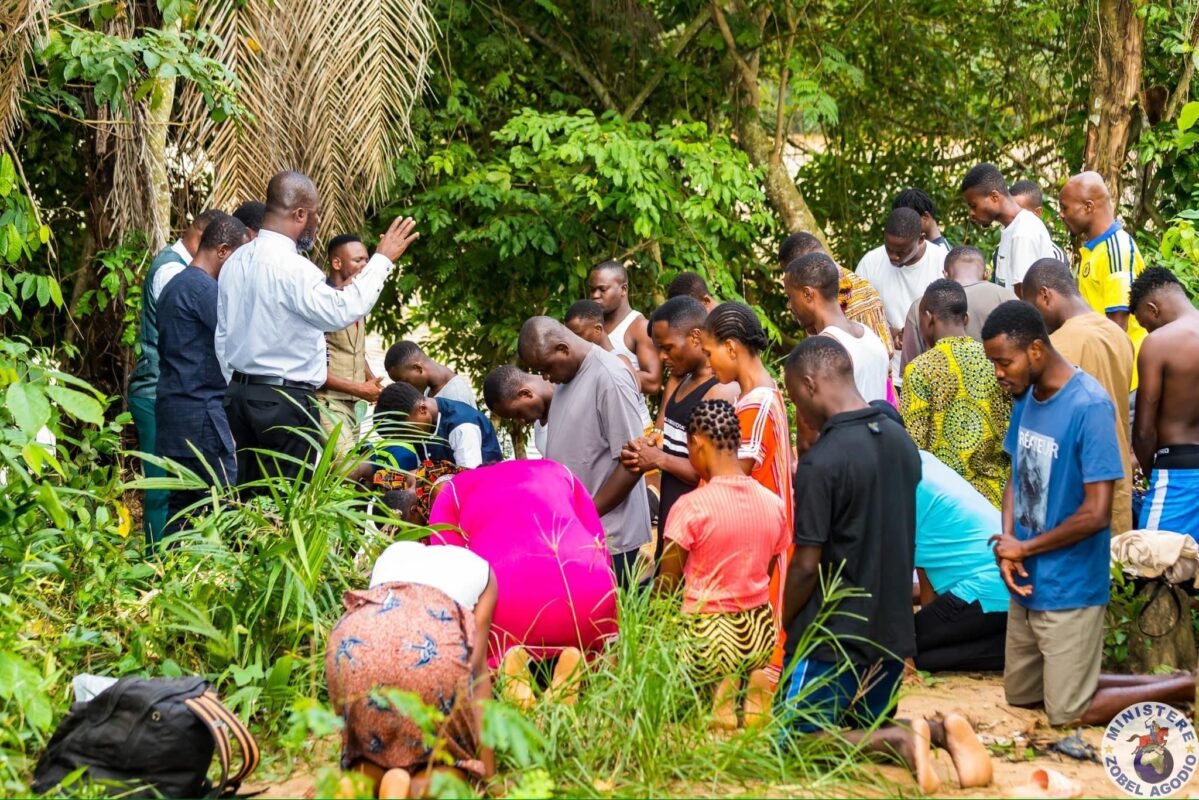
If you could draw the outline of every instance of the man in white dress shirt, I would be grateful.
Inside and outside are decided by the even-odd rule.
[[[380,240],[374,255],[352,283],[338,291],[327,284],[325,273],[302,254],[313,246],[320,219],[320,198],[310,178],[294,171],[275,175],[267,186],[267,208],[258,238],[236,251],[221,273],[215,341],[217,356],[230,383],[224,405],[237,447],[239,484],[251,483],[270,473],[294,478],[312,461],[312,443],[322,437],[314,392],[327,378],[325,333],[340,330],[366,316],[376,301],[397,260],[417,237],[414,220],[397,218]],[[256,449],[278,454],[273,466],[263,465]]]

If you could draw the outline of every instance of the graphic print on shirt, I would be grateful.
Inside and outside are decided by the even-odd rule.
[[[1059,450],[1057,441],[1051,437],[1022,427],[1019,432],[1019,443],[1015,510],[1018,524],[1035,534],[1043,532],[1046,521],[1050,479],[1053,465]]]

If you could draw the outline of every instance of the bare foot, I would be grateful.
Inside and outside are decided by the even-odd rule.
[[[501,664],[501,670],[505,678],[503,692],[504,699],[519,708],[524,709],[530,708],[535,703],[535,697],[532,686],[532,677],[529,667],[529,656],[526,650],[522,647],[517,646],[510,649],[505,655]]]
[[[412,779],[410,774],[406,769],[397,768],[389,770],[385,773],[379,786],[378,797],[382,800],[389,800],[409,797]]]
[[[904,747],[903,757],[914,776],[921,793],[931,794],[939,789],[941,781],[932,764],[930,744],[931,735],[928,723],[923,719],[917,719],[910,722],[911,730]]]
[[[572,705],[577,702],[580,676],[577,672],[584,655],[578,648],[570,647],[561,651],[552,676],[549,692],[553,699],[565,705]]]
[[[753,728],[761,725],[769,721],[771,717],[771,702],[774,690],[770,675],[766,670],[755,670],[750,673],[748,680],[748,686],[744,706],[744,716],[746,728]]]
[[[967,719],[958,714],[948,714],[943,722],[947,747],[958,775],[960,786],[964,788],[981,787],[991,785],[993,768],[989,754],[973,730]]]
[[[735,730],[737,726],[736,705],[736,697],[739,681],[736,677],[726,676],[720,681],[715,690],[712,714],[708,728],[722,730]]]

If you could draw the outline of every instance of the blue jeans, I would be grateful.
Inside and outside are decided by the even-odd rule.
[[[165,490],[145,490],[143,502],[143,526],[147,547],[154,547],[162,538],[168,518],[168,504],[169,492]],[[156,421],[156,398],[133,396],[128,399],[139,441],[138,448],[141,452],[155,454],[157,426]],[[145,477],[167,477],[166,472],[154,465],[143,460],[143,473]]]
[[[782,695],[781,712],[788,721],[788,730],[798,733],[812,733],[842,728],[867,729],[878,723],[884,724],[893,717],[895,700],[904,669],[903,661],[890,660],[879,663],[877,668],[840,664],[816,659],[800,659],[792,671]]]

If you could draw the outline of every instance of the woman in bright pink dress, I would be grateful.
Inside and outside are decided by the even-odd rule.
[[[617,632],[616,587],[603,529],[590,495],[566,467],[548,460],[513,460],[456,474],[436,497],[430,515],[429,526],[451,526],[432,536],[431,542],[463,546],[487,560],[496,576],[498,598],[491,631],[488,656],[489,665],[496,668],[508,652],[518,646],[532,661],[557,656],[574,647],[586,654],[598,651]]]

